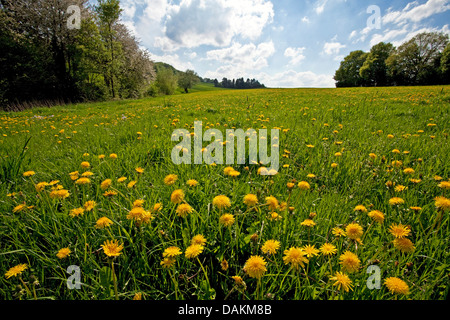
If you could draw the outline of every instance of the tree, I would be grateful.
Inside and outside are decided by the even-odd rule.
[[[348,54],[341,63],[339,69],[335,73],[334,79],[336,80],[336,87],[348,87],[361,86],[365,84],[364,79],[360,75],[360,69],[364,63],[367,58],[368,54],[360,50],[353,51]]]
[[[156,78],[156,85],[158,88],[161,94],[168,95],[170,95],[174,93],[177,87],[177,77],[173,72],[173,71],[167,68],[161,68],[158,72]]]
[[[389,84],[388,73],[388,68],[386,64],[386,61],[391,54],[395,47],[390,43],[381,42],[372,47],[367,57],[359,71],[361,78],[363,78],[367,85],[374,86],[385,86]]]
[[[450,84],[450,42],[445,48],[442,53],[440,62],[440,66],[442,77],[443,83],[448,84]]]
[[[410,40],[398,47],[389,57],[386,62],[389,70],[389,73],[393,78],[397,84],[410,85],[431,84],[436,82],[439,78],[436,66],[440,60],[441,53],[448,43],[449,37],[443,33],[431,32],[425,32],[417,35]]]
[[[187,69],[186,72],[181,73],[178,78],[178,82],[179,86],[185,90],[185,93],[188,93],[188,90],[192,88],[192,86],[199,82],[200,80],[197,74],[192,70]]]

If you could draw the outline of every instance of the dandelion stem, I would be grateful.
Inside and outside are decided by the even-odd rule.
[[[118,300],[118,293],[116,277],[114,267],[114,263],[112,258],[111,260],[112,273],[113,279],[114,290],[115,296],[115,300]]]

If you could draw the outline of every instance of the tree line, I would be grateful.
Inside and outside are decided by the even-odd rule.
[[[155,69],[147,51],[141,50],[138,41],[120,21],[121,10],[119,0],[98,0],[97,5],[89,5],[88,0],[0,0],[0,82],[0,104],[4,107],[31,101],[55,101],[62,103],[120,98],[135,98],[143,96],[156,76]],[[74,5],[79,9],[80,23],[78,28],[70,28],[71,13],[67,8]]]
[[[381,86],[424,85],[450,84],[450,49],[449,36],[443,33],[435,32],[425,32],[417,35],[402,44],[397,48],[390,43],[381,42],[375,45],[367,52],[360,50],[353,51],[344,58],[334,76],[336,83],[336,87]]]
[[[265,85],[260,83],[258,80],[254,79],[249,79],[248,77],[245,81],[242,77],[235,80],[236,79],[227,79],[225,76],[220,83],[217,79],[212,80],[210,79],[206,79],[207,82],[209,82],[213,83],[215,87],[219,87],[237,89],[246,89],[265,88]]]

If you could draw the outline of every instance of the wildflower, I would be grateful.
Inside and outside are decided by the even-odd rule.
[[[182,254],[182,253],[181,249],[175,246],[171,246],[171,247],[166,248],[163,253],[163,257],[170,258],[175,258],[177,256]]]
[[[198,234],[194,236],[191,240],[191,244],[197,244],[203,246],[205,245],[207,240],[206,239],[202,234]]]
[[[299,189],[302,190],[306,190],[310,189],[310,184],[308,182],[304,181],[300,181],[298,184]]]
[[[392,294],[401,294],[405,295],[409,294],[409,286],[402,280],[396,277],[388,277],[390,278],[386,278],[384,283],[388,289]]]
[[[82,161],[84,162],[81,162],[81,167],[85,169],[89,168],[90,167],[90,163],[86,161]]]
[[[261,251],[265,254],[275,254],[276,252],[280,247],[280,242],[276,240],[267,240],[263,245],[261,248]]]
[[[133,181],[135,180],[131,181],[127,184],[127,188],[131,189],[132,188],[134,187],[137,182],[138,181]]]
[[[25,177],[29,177],[35,175],[35,172],[33,171],[27,171],[23,173],[24,178]]]
[[[236,177],[240,175],[240,172],[235,170],[234,170],[230,172],[229,175],[231,177]],[[269,173],[269,175],[273,175],[274,174],[270,172],[273,170],[270,170]]]
[[[267,204],[269,208],[269,210],[276,210],[279,206],[278,200],[275,197],[271,196],[270,196],[265,198]]]
[[[381,211],[377,210],[373,210],[368,213],[368,216],[374,220],[376,222],[382,224],[384,220],[384,215]]]
[[[133,207],[142,207],[145,201],[146,200],[140,199],[138,199],[133,202]]]
[[[133,298],[133,300],[142,300],[142,293],[140,292],[138,293],[136,293]]]
[[[389,202],[390,205],[399,205],[404,203],[404,200],[402,198],[396,197],[394,197],[390,199]]]
[[[321,250],[316,249],[315,246],[307,245],[301,248],[305,253],[308,258],[310,258],[314,256],[317,256],[320,251]]]
[[[101,184],[101,189],[104,190],[108,189],[111,185],[112,184],[112,180],[111,179],[108,179],[104,180]]]
[[[414,251],[415,249],[414,245],[413,245],[412,241],[407,238],[396,238],[393,242],[395,248],[399,250],[404,253],[410,253]]]
[[[198,181],[193,179],[191,179],[187,181],[186,184],[190,187],[196,187],[198,185]]]
[[[410,234],[411,230],[408,226],[405,226],[401,224],[392,224],[389,229],[389,230],[394,237],[397,238],[402,238],[406,237]]]
[[[420,207],[414,206],[409,208],[413,211],[419,211],[423,208]]]
[[[219,219],[219,223],[224,226],[227,227],[231,226],[235,221],[235,219],[233,215],[231,214],[223,214]]]
[[[299,224],[303,225],[301,226],[312,227],[316,225],[314,221],[310,219],[305,219],[304,221]]]
[[[257,255],[255,256],[251,256],[246,262],[243,269],[251,278],[255,278],[258,279],[262,278],[264,274],[267,270],[266,266],[266,262],[263,257]]]
[[[179,204],[179,203],[183,202],[184,198],[185,195],[183,190],[179,189],[175,190],[174,190],[171,195],[171,202],[175,204]]]
[[[102,229],[109,226],[113,224],[112,220],[106,217],[102,217],[98,219],[96,223],[95,228],[100,229]]]
[[[236,285],[240,285],[244,284],[244,282],[242,278],[243,277],[237,276],[232,276],[232,278],[235,282]]]
[[[173,266],[175,264],[176,260],[172,258],[164,258],[160,263],[160,265],[164,268],[169,268]]]
[[[312,179],[317,177],[316,176],[315,174],[308,174],[307,177],[308,178]]]
[[[135,168],[135,170],[138,174],[142,174],[144,171],[144,169],[140,167],[136,167],[138,168]]]
[[[19,264],[9,269],[5,274],[6,278],[8,279],[14,276],[14,277],[21,274],[24,271],[28,268],[28,265],[26,264]]]
[[[351,223],[349,224],[348,224],[345,230],[346,233],[349,238],[353,240],[360,239],[363,233],[363,229],[359,224],[355,223]]]
[[[103,243],[102,247],[105,254],[106,255],[109,257],[113,257],[120,256],[123,248],[123,246],[121,243],[119,246],[118,240],[113,240],[111,241],[107,240]]]
[[[193,209],[189,204],[185,203],[181,203],[183,204],[179,204],[176,210],[177,215],[184,218],[189,214],[193,212]]]
[[[178,176],[174,174],[171,174],[167,175],[164,179],[164,184],[168,186],[171,185],[172,185],[177,181],[178,177]]]
[[[415,170],[411,168],[406,168],[402,171],[406,174],[414,174],[415,172]]]
[[[224,175],[229,175],[231,172],[235,170],[233,167],[225,167],[223,171]]]
[[[86,177],[82,177],[75,181],[76,184],[81,185],[89,184],[92,181],[88,178]]]
[[[374,153],[370,153],[369,156],[372,160],[375,160],[377,157],[378,156]]]
[[[118,158],[117,154],[113,153],[109,155],[109,158],[112,159],[117,159]]]
[[[104,192],[103,195],[103,196],[108,197],[112,197],[118,194],[117,193],[117,192],[110,190],[108,190]]]
[[[291,264],[291,265],[294,269],[298,270],[299,266],[304,267],[304,263],[308,263],[310,261],[304,256],[306,255],[304,251],[300,248],[296,247],[292,247],[287,250],[284,251],[284,255],[283,260],[285,264]]]
[[[98,159],[102,160],[103,158],[104,160],[105,156],[106,155],[102,154],[98,156]]]
[[[354,211],[367,212],[367,210],[365,206],[361,205],[357,205],[354,209]]]
[[[338,164],[336,163],[332,163],[331,166],[333,168],[337,168],[338,166]]]
[[[20,212],[26,209],[26,205],[24,204],[20,204],[16,206],[15,206],[12,211],[14,213]]]
[[[204,246],[197,244],[193,244],[186,248],[185,255],[186,258],[189,259],[195,258],[203,252],[204,248]]]
[[[257,196],[253,194],[246,194],[248,195],[244,196],[243,203],[248,206],[255,206],[258,202]]]
[[[435,175],[434,178],[435,181],[441,181],[443,178],[441,176]]]
[[[260,175],[268,175],[269,172],[266,167],[260,167],[259,169],[258,167],[257,174]]]
[[[47,182],[40,182],[36,184],[35,187],[36,191],[39,192],[43,191],[45,188],[45,187],[49,185]]]
[[[77,217],[83,215],[85,211],[83,208],[75,208],[77,209],[72,209],[69,214],[72,217]]]
[[[332,285],[338,287],[338,290],[344,290],[345,292],[349,292],[349,290],[352,290],[352,282],[348,276],[344,273],[337,271],[334,276],[329,279],[336,282]]]
[[[411,178],[413,179],[409,179],[409,181],[416,184],[421,182],[423,180],[419,179],[415,179]]]
[[[392,153],[400,154],[401,153],[398,149],[394,149],[393,148]]]
[[[213,200],[213,205],[218,208],[220,209],[229,208],[231,205],[230,199],[227,196],[223,195],[218,195],[220,196],[216,196]]]
[[[342,267],[343,270],[348,272],[351,273],[357,271],[360,265],[360,261],[357,256],[357,255],[347,250],[339,257],[340,263]]]
[[[127,219],[132,220],[139,221],[143,216],[145,212],[145,209],[141,207],[133,207],[129,212],[127,216]]]
[[[450,189],[450,181],[442,181],[442,182],[438,184],[438,188],[439,187],[443,189],[448,190]]]
[[[408,188],[402,185],[398,185],[393,189],[397,192],[401,192],[405,190],[406,189]]]
[[[79,173],[78,171],[74,171],[74,172],[69,173],[69,175],[72,181],[74,181],[78,179],[79,177]]]
[[[221,269],[224,271],[228,270],[229,266],[228,261],[224,259],[225,260],[222,260],[220,264],[221,264]]]
[[[68,248],[63,248],[61,249],[60,249],[56,255],[59,259],[62,259],[68,257],[71,252],[72,251]]]
[[[85,177],[90,177],[94,175],[94,173],[90,171],[87,171],[81,174],[83,175],[80,176]]]
[[[450,210],[450,199],[447,198],[442,196],[439,196],[434,199],[435,201],[435,206],[437,209],[446,210]]]
[[[153,207],[153,212],[157,212],[161,210],[162,208],[162,204],[160,203],[156,203]]]
[[[121,177],[116,180],[118,181],[116,182],[121,183],[127,180],[127,178],[125,177]]]
[[[59,190],[53,190],[50,194],[50,198],[55,199],[64,199],[66,198],[71,194],[67,191],[69,190],[61,189]]]
[[[321,253],[326,256],[335,254],[337,253],[337,249],[334,245],[329,243],[326,243],[322,245],[319,250],[320,250]]]

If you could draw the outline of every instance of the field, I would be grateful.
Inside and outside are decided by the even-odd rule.
[[[449,170],[450,86],[407,88],[208,90],[202,87],[192,93],[165,97],[34,109],[13,113],[0,112],[0,209],[0,298],[4,300],[47,299],[63,300],[113,299],[128,300],[217,299],[244,300],[413,299],[442,300],[447,298],[450,272]],[[274,176],[262,175],[261,164],[175,165],[171,159],[171,152],[177,142],[170,141],[173,131],[180,127],[192,132],[195,120],[203,121],[203,128],[230,129],[280,129],[280,171]]]

